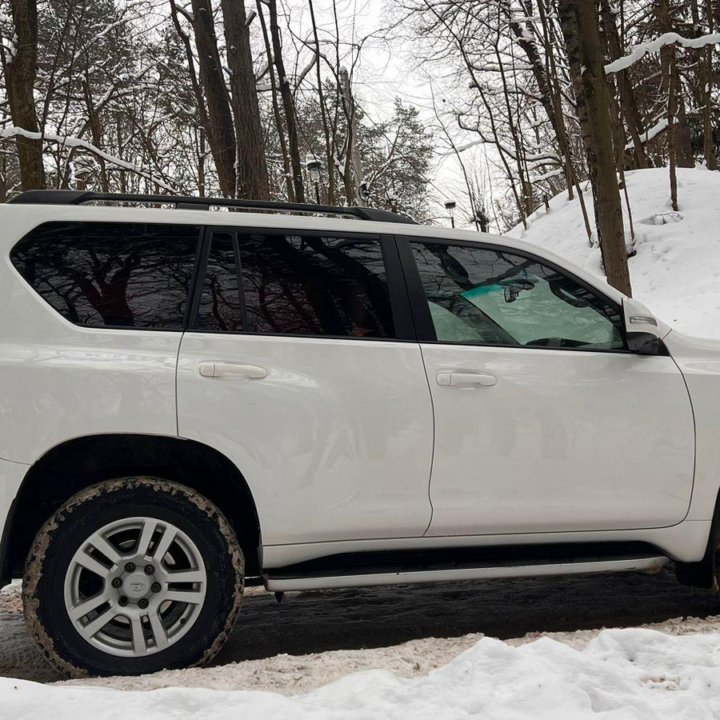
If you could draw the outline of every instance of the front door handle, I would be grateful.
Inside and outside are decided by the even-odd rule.
[[[253,365],[219,362],[201,362],[198,366],[199,373],[202,377],[211,378],[233,377],[257,380],[267,377],[268,373],[266,369],[262,367]]]
[[[497,377],[489,373],[479,373],[455,371],[439,371],[436,376],[437,384],[441,386],[481,386],[485,387],[494,386],[497,382]]]

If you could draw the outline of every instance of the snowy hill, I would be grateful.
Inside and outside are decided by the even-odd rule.
[[[637,245],[637,255],[629,260],[631,280],[634,296],[670,325],[688,334],[720,338],[720,172],[710,172],[703,169],[678,169],[678,193],[679,215],[672,213],[667,168],[632,171],[626,174]],[[543,246],[603,278],[599,248],[589,248],[578,198],[568,203],[567,194],[563,193],[550,200],[550,212],[543,208],[530,216],[528,229],[517,226],[508,234]],[[594,231],[591,194],[588,187],[585,197]],[[625,207],[626,233],[629,241],[629,226]]]

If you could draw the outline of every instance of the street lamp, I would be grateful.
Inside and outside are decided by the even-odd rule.
[[[447,211],[451,221],[451,227],[453,228],[455,227],[454,212],[456,205],[456,201],[446,201],[444,205]]]
[[[359,194],[362,200],[367,204],[369,204],[370,194],[371,196],[370,184],[365,180],[361,180],[359,187]]]
[[[322,165],[320,161],[316,159],[306,162],[306,168],[310,177],[311,182],[314,184],[316,201],[319,206],[320,203],[320,196],[319,189],[320,177]]]
[[[475,222],[479,227],[480,231],[484,232],[488,232],[489,224],[489,218],[486,212],[484,207],[480,207],[476,213]]]

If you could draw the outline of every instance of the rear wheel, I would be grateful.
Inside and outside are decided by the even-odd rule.
[[[233,531],[217,506],[187,487],[161,479],[146,477],[131,477],[104,482],[81,491],[61,507],[40,530],[29,555],[23,586],[24,611],[30,632],[50,662],[63,674],[74,676],[90,674],[137,674],[206,663],[220,650],[235,622],[242,599],[244,560]]]

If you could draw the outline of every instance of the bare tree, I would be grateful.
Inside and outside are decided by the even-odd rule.
[[[273,54],[272,58],[277,74],[277,81],[281,98],[287,132],[287,139],[294,194],[297,202],[305,202],[305,197],[303,179],[303,170],[299,152],[299,146],[296,109],[289,78],[285,66],[282,48],[281,34],[278,19],[277,0],[268,0],[263,4],[267,5],[269,16],[269,31]],[[257,7],[262,13],[262,3]]]
[[[228,64],[231,101],[234,118],[237,153],[236,173],[237,177],[237,196],[242,198],[269,199],[268,176],[265,155],[263,135],[250,46],[249,28],[243,0],[222,0],[221,4],[223,15]]]
[[[208,139],[216,168],[222,194],[227,197],[233,197],[237,194],[236,160],[237,156],[234,126],[229,96],[223,77],[222,65],[218,48],[212,5],[210,0],[192,0],[192,15],[188,18],[191,22],[196,46],[200,76],[206,103],[208,124],[207,129]]]
[[[606,78],[595,4],[594,0],[559,0],[558,9],[576,92],[576,99],[592,184],[596,222],[605,271],[609,283],[629,296],[631,289],[625,243],[621,201],[616,174],[615,153],[613,143],[613,126],[609,110],[610,104],[609,90]]]
[[[37,70],[38,30],[37,0],[10,0],[10,4],[15,41],[11,48],[0,42],[0,57],[5,78],[8,102],[13,123],[19,130],[16,136],[22,189],[27,190],[45,187],[42,140],[38,138],[28,137],[25,133],[38,134],[40,129],[34,99],[34,89]]]

